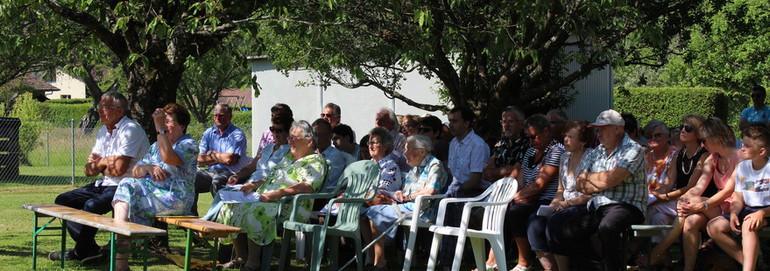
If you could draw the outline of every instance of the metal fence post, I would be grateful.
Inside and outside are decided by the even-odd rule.
[[[46,166],[50,166],[50,146],[49,137],[50,131],[46,131]]]
[[[71,142],[71,183],[74,187],[75,185],[75,136],[74,119],[70,119]]]

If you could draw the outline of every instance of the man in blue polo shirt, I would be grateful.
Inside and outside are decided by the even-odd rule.
[[[740,129],[743,130],[753,123],[762,123],[766,125],[770,122],[770,107],[765,105],[766,91],[762,86],[756,85],[751,92],[751,98],[754,105],[743,110],[742,111],[740,116],[739,125]]]
[[[196,197],[192,210],[193,215],[197,215],[197,209],[198,193],[209,192],[214,196],[227,182],[228,178],[249,162],[247,155],[247,143],[245,135],[243,131],[231,123],[232,117],[232,108],[226,104],[217,104],[214,110],[214,126],[206,130],[201,138],[199,147],[198,164],[208,166],[207,169],[200,170],[196,173],[195,180]]]

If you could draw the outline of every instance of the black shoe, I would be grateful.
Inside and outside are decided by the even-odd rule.
[[[48,258],[53,261],[60,261],[62,258],[62,252],[60,251],[53,251],[55,252],[51,252],[48,254]],[[68,260],[72,259],[76,259],[76,255],[73,248],[65,251],[64,258]]]

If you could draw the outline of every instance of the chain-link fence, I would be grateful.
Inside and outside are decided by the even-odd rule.
[[[99,176],[89,177],[84,175],[83,167],[95,141],[96,133],[101,126],[100,122],[96,124],[89,130],[79,128],[76,120],[61,121],[43,120],[23,120],[8,118],[0,118],[0,182],[5,183],[50,185],[81,185],[95,180]],[[194,139],[199,140],[205,129],[212,126],[211,124],[191,124],[187,131]],[[247,136],[249,155],[253,157],[251,153],[252,139],[250,126],[238,125]]]

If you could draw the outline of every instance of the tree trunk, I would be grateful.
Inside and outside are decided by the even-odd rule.
[[[129,104],[130,117],[136,121],[143,127],[151,142],[156,142],[156,132],[152,118],[152,114],[155,108],[161,108],[168,104],[176,101],[176,95],[177,89],[180,83],[183,71],[183,66],[179,65],[166,65],[166,67],[156,68],[159,65],[151,65],[155,67],[146,67],[141,64],[134,64],[128,68],[128,78],[127,97]]]

